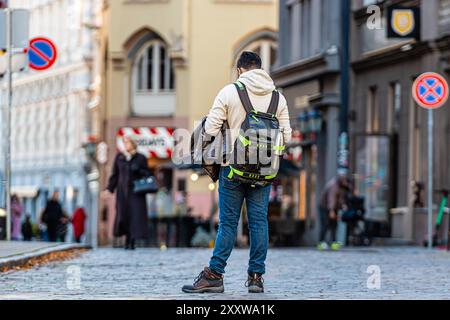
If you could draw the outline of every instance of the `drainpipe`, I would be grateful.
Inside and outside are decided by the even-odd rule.
[[[341,4],[342,10],[341,15],[342,19],[341,26],[341,37],[342,35],[341,44],[341,93],[340,122],[340,134],[344,133],[348,133],[348,121],[349,99],[350,65],[350,12],[351,8],[350,4],[350,0],[341,0]],[[338,166],[345,166],[344,162]]]
[[[350,63],[350,13],[351,7],[350,0],[341,0],[341,48],[340,52],[341,64],[341,72],[340,87],[341,101],[339,117],[339,127],[338,152],[337,156],[338,160],[338,174],[343,170],[349,171],[349,130],[348,115],[349,111]],[[339,221],[338,230],[338,239],[341,243],[346,244],[347,240],[346,236],[347,232],[345,223]]]

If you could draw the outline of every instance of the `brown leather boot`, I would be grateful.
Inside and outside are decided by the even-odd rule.
[[[257,273],[251,273],[248,275],[248,279],[246,283],[246,287],[248,287],[248,292],[251,293],[263,293],[264,291],[264,284],[263,286],[264,281],[261,274]]]
[[[223,275],[217,274],[207,267],[205,268],[194,281],[194,285],[189,285],[183,286],[182,291],[186,293],[223,293],[224,291],[223,279]]]

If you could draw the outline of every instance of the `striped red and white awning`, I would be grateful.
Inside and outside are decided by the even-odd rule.
[[[173,137],[174,128],[158,127],[153,128],[145,127],[134,128],[130,127],[125,127],[118,130],[117,139],[117,149],[121,152],[125,151],[123,140],[123,136],[130,136],[138,143],[138,152],[143,154],[150,158],[171,159],[174,148],[174,135]]]

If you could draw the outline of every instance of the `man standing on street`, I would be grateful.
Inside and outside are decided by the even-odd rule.
[[[204,269],[195,280],[193,285],[184,286],[182,290],[186,293],[224,293],[223,277],[228,260],[235,244],[242,205],[245,198],[246,202],[250,239],[250,257],[248,269],[248,280],[246,284],[250,293],[259,293],[264,292],[262,276],[265,272],[265,262],[269,243],[268,222],[267,217],[271,185],[261,186],[243,183],[232,179],[233,174],[242,174],[225,163],[221,170],[219,181],[219,228],[214,250],[209,266]],[[276,89],[273,81],[265,70],[261,69],[262,63],[260,57],[252,52],[244,52],[238,60],[237,69],[239,77],[238,84],[241,88],[245,88],[255,113],[265,113],[272,108],[273,101],[278,101],[275,106],[276,112],[273,114],[278,120],[285,144],[290,141],[292,132],[290,125],[289,114],[286,100],[282,95],[277,93],[279,100],[273,99]],[[248,114],[235,84],[230,84],[220,91],[208,116],[204,127],[207,135],[216,136],[220,134],[223,123],[227,121],[230,128],[231,141],[235,143],[238,138],[241,126],[246,119]]]

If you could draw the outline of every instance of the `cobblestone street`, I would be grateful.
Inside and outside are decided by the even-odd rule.
[[[101,249],[88,252],[73,260],[53,263],[37,269],[0,274],[0,299],[206,299],[378,299],[450,299],[450,255],[444,252],[435,251],[431,253],[419,248],[376,248],[372,249],[347,249],[340,252],[320,252],[310,249],[273,249],[269,251],[267,273],[265,277],[266,293],[259,295],[248,295],[245,286],[248,250],[235,250],[229,262],[225,279],[225,295],[184,295],[180,289],[182,285],[190,283],[208,261],[211,251],[199,249],[172,249],[165,251],[154,249],[139,249],[134,252],[125,251],[120,249]],[[377,269],[381,272],[379,289],[377,289]],[[368,286],[368,279],[372,276],[368,271],[375,272]]]

